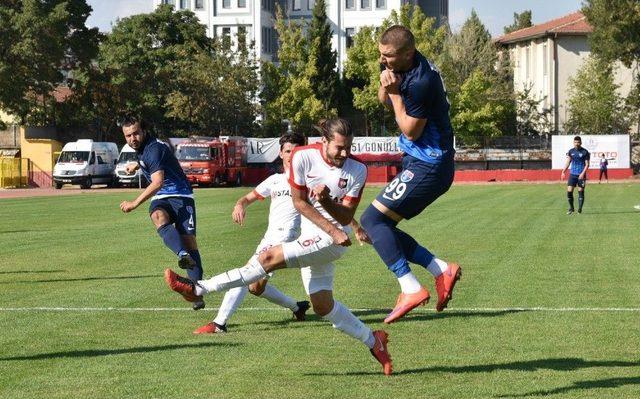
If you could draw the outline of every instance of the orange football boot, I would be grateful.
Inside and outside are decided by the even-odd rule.
[[[386,375],[392,375],[392,360],[387,348],[388,338],[388,334],[383,330],[377,330],[373,332],[375,340],[374,347],[369,350],[376,359],[383,367],[383,373]]]
[[[419,292],[408,294],[400,293],[397,300],[395,308],[388,315],[384,320],[385,323],[389,324],[402,317],[416,307],[428,303],[430,296],[429,291],[422,286]]]
[[[436,307],[436,312],[441,312],[447,307],[448,303],[452,298],[453,289],[457,281],[461,278],[462,270],[458,264],[448,262],[446,271],[436,278],[436,289],[438,296],[438,301]]]

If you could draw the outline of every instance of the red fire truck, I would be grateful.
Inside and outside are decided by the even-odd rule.
[[[192,137],[177,145],[176,155],[190,183],[204,187],[213,185],[217,186],[223,183],[241,185],[243,181],[243,175],[246,171],[247,159],[247,139],[243,137],[222,136],[217,138],[207,137]]]

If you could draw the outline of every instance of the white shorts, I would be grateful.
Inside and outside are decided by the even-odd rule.
[[[333,279],[335,267],[332,262],[340,258],[346,250],[346,247],[334,245],[332,239],[324,232],[317,230],[307,230],[302,232],[298,239],[287,243],[283,243],[282,247],[285,261],[288,267],[293,268],[301,268],[301,274],[304,287],[308,295],[324,290],[333,291]]]

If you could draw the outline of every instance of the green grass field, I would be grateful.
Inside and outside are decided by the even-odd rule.
[[[535,397],[570,398],[640,398],[640,213],[632,208],[640,202],[640,184],[591,185],[587,190],[585,214],[567,216],[564,185],[505,185],[457,186],[421,215],[402,226],[441,258],[458,261],[465,270],[449,309],[438,315],[433,310],[435,301],[388,327],[381,322],[394,303],[399,287],[370,246],[353,245],[338,265],[335,294],[371,327],[388,330],[395,374],[387,378],[362,344],[334,330],[328,323],[314,316],[302,324],[291,321],[289,312],[250,296],[230,323],[228,335],[194,336],[191,331],[211,320],[223,295],[207,296],[208,309],[197,312],[164,286],[162,269],[174,265],[174,257],[160,242],[143,208],[125,216],[118,210],[119,201],[134,197],[136,192],[0,200],[0,398],[502,398]],[[266,228],[267,202],[250,206],[245,228],[231,224],[230,214],[233,203],[248,188],[197,190],[198,236],[207,276],[245,263]],[[270,282],[299,300],[305,296],[297,270],[280,271]],[[433,293],[433,280],[425,270],[414,266],[415,272]],[[360,213],[379,190],[368,188]]]

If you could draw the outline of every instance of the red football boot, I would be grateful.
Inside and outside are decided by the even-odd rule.
[[[165,281],[170,289],[182,295],[184,299],[190,302],[195,302],[202,301],[202,297],[196,295],[194,291],[195,287],[193,282],[190,279],[182,277],[175,273],[170,269],[166,269],[164,273],[164,277]]]
[[[226,333],[227,331],[226,326],[222,326],[214,322],[211,322],[193,331],[193,334],[205,334]]]
[[[383,373],[386,375],[392,375],[392,360],[387,348],[388,338],[388,334],[383,330],[377,330],[373,332],[375,340],[374,347],[369,350],[376,359],[383,367]]]
[[[430,295],[427,289],[423,287],[421,287],[420,291],[412,294],[408,294],[400,293],[397,300],[395,308],[392,311],[384,320],[385,323],[389,324],[404,316],[406,314],[418,306],[426,304],[430,300]]]
[[[446,271],[436,278],[436,289],[438,296],[438,301],[436,307],[436,312],[441,312],[447,307],[448,303],[452,298],[453,289],[456,283],[461,277],[462,271],[459,265],[454,263],[448,263]]]

